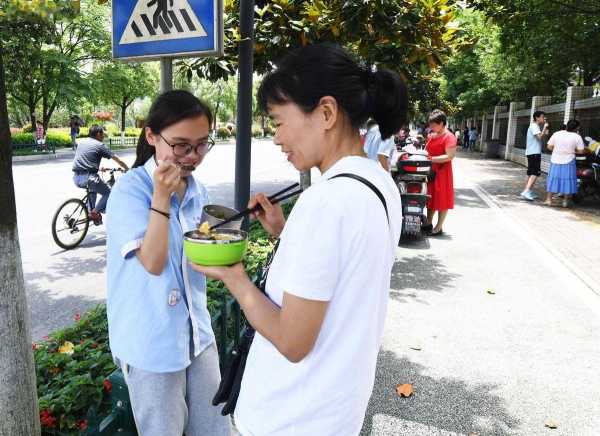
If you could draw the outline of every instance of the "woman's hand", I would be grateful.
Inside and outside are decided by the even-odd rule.
[[[191,263],[190,264],[193,269],[204,274],[208,277],[217,280],[222,281],[237,299],[236,290],[240,288],[242,284],[250,281],[242,263],[241,262],[231,266],[204,266]]]
[[[248,205],[248,208],[252,208],[259,204],[263,208],[256,212],[252,216],[260,221],[263,227],[271,236],[278,237],[281,233],[285,225],[285,219],[282,208],[279,204],[273,205],[264,194],[260,193],[251,199]]]

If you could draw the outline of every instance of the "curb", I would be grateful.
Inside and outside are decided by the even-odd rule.
[[[71,150],[67,151],[59,151],[54,154],[42,154],[38,155],[18,156],[13,156],[12,161],[14,163],[24,163],[35,162],[48,161],[62,159],[71,159],[75,156],[75,152]],[[117,153],[136,151],[135,147],[130,148],[125,148],[116,150]]]

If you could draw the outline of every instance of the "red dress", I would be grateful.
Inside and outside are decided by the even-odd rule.
[[[428,203],[427,208],[431,210],[439,211],[453,209],[454,205],[453,175],[452,170],[452,161],[443,163],[433,163],[432,167],[436,174],[434,181],[428,184],[428,194],[432,196]],[[451,148],[456,148],[457,144],[456,137],[448,131],[440,136],[433,134],[429,135],[426,148],[430,156],[434,157],[446,154],[446,149]]]

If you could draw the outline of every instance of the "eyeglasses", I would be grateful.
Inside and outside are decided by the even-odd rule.
[[[184,157],[191,153],[194,149],[198,155],[205,155],[211,150],[215,143],[213,138],[209,136],[206,140],[194,146],[194,145],[187,143],[182,143],[172,144],[159,133],[159,135],[165,142],[168,145],[173,149],[173,154],[178,157]]]

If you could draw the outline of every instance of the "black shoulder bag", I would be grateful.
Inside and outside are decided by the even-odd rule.
[[[224,373],[218,389],[212,401],[213,406],[223,403],[225,403],[220,413],[224,416],[234,413],[238,398],[248,355],[255,333],[255,329],[248,323],[244,330],[239,344],[236,349],[232,353],[232,358]],[[386,216],[389,223],[389,218],[387,206],[384,196],[374,184],[360,176],[349,173],[344,173],[331,177],[329,180],[336,178],[352,178],[362,183],[374,192],[380,200],[385,210]],[[270,255],[264,267],[260,270],[254,283],[261,292],[265,293],[268,272],[279,244],[279,240]]]

